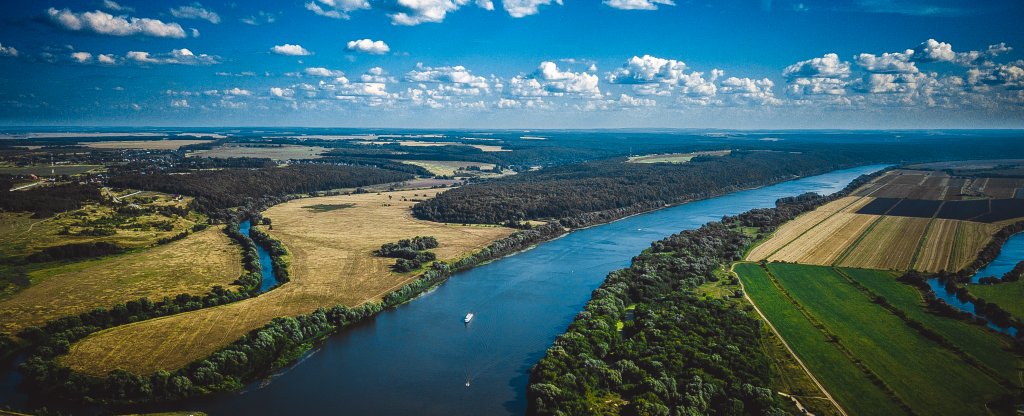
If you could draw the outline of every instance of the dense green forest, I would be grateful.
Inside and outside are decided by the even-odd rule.
[[[610,273],[565,333],[558,338],[532,371],[528,393],[528,414],[598,414],[607,413],[633,415],[744,415],[786,414],[777,397],[769,387],[772,374],[768,359],[761,345],[761,322],[736,303],[720,299],[700,299],[692,289],[706,282],[717,280],[715,272],[740,257],[753,237],[743,229],[754,226],[760,235],[766,235],[783,223],[817,206],[849,193],[870,178],[864,175],[841,192],[828,196],[809,194],[779,200],[774,208],[753,210],[654,242],[651,247],[633,259],[631,267]]]
[[[25,212],[33,212],[33,218],[45,218],[61,212],[77,209],[87,202],[94,202],[102,200],[99,189],[93,185],[70,184],[54,186],[43,186],[21,191],[10,191],[13,181],[0,175],[0,210],[4,211]]]
[[[411,175],[403,173],[368,167],[305,164],[278,168],[248,169],[231,169],[195,172],[186,174],[155,174],[147,175],[135,174],[112,177],[109,182],[111,186],[150,190],[194,196],[196,208],[206,213],[225,208],[246,205],[266,205],[264,199],[284,196],[288,194],[307,193],[337,188],[357,187],[411,179]]]

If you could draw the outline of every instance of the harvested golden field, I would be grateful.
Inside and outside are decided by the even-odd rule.
[[[886,216],[863,235],[858,243],[839,262],[838,266],[862,268],[904,270],[908,269],[920,242],[931,219],[925,218],[897,217]]]
[[[320,157],[327,149],[322,147],[312,146],[290,145],[264,145],[242,144],[228,144],[208,150],[203,150],[190,153],[187,156],[194,157],[219,158],[236,158],[240,157],[263,158],[268,158],[274,160],[309,159],[315,159]]]
[[[137,140],[133,141],[113,141],[91,142],[79,143],[89,148],[100,149],[131,149],[154,150],[176,150],[183,146],[206,143],[212,142],[210,140]]]
[[[959,225],[962,221],[935,218],[931,223],[926,233],[925,239],[913,268],[920,271],[935,272],[941,270],[955,270],[949,268],[949,262],[950,254],[953,249],[956,234]]]
[[[145,250],[93,260],[60,264],[28,273],[33,285],[0,301],[0,332],[13,333],[27,326],[40,324],[58,317],[78,314],[99,307],[107,307],[145,297],[153,301],[183,293],[198,295],[208,293],[214,285],[226,286],[239,277],[242,272],[240,249],[218,228],[209,228],[181,240]]]
[[[947,264],[951,271],[956,271],[974,261],[978,254],[991,240],[992,236],[1001,226],[997,224],[989,224],[961,221],[957,229],[952,249],[950,252]]]
[[[752,249],[747,255],[746,260],[751,261],[760,261],[779,251],[837,212],[851,213],[856,211],[874,199],[869,197],[848,196],[828,203],[808,213],[803,214],[779,227],[773,235],[767,240]]]
[[[781,261],[820,265],[831,265],[845,252],[847,248],[856,241],[871,224],[878,220],[879,216],[843,212],[835,214],[826,221],[773,255],[769,257],[768,261]]]
[[[373,194],[359,194],[294,200],[271,208],[263,214],[273,221],[272,235],[281,240],[291,253],[291,281],[257,297],[234,303],[131,324],[96,333],[73,345],[69,354],[61,361],[77,371],[89,374],[102,374],[119,367],[140,374],[147,374],[162,369],[175,369],[206,356],[275,318],[309,313],[320,307],[329,307],[339,304],[354,306],[374,300],[414,279],[415,273],[397,274],[389,271],[394,259],[376,257],[371,252],[385,243],[416,236],[435,236],[441,244],[435,251],[439,259],[452,260],[488,246],[492,242],[510,234],[515,230],[493,226],[466,226],[428,222],[413,218],[410,211],[414,201],[432,198],[441,190],[421,190]],[[319,205],[346,206],[342,209],[320,210],[308,208]]]
[[[494,164],[464,161],[439,161],[417,160],[398,160],[397,162],[405,163],[425,168],[433,174],[440,176],[452,176],[458,173],[468,173],[473,171],[467,171],[465,168],[474,167],[486,170],[490,170],[494,168]],[[478,170],[476,173],[480,173]]]

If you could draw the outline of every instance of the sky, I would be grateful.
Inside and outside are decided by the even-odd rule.
[[[0,18],[0,126],[272,126],[442,128],[693,128],[772,129],[1024,128],[1024,2],[1013,0],[344,0],[167,1],[139,0],[6,0]]]

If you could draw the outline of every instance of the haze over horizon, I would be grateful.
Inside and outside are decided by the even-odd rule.
[[[0,31],[0,126],[252,126],[576,129],[599,128],[850,129],[1024,128],[1024,33],[1019,29],[1024,3],[1000,0],[985,3],[947,0],[733,1],[612,0],[584,2],[552,0],[481,0],[377,1],[359,0],[151,2],[99,0],[16,2],[7,5]]]

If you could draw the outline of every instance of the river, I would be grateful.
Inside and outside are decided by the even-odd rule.
[[[277,278],[273,271],[272,260],[269,252],[259,244],[255,243],[261,268],[261,282],[260,293],[264,293],[279,284]],[[251,231],[251,220],[245,220],[239,224],[239,232],[242,234],[251,238],[250,229]]]
[[[689,203],[574,232],[521,253],[458,274],[430,293],[335,335],[293,367],[267,381],[252,384],[240,393],[221,394],[177,404],[177,409],[200,410],[212,415],[251,414],[499,415],[524,413],[529,370],[558,334],[562,333],[610,271],[628,266],[630,259],[655,241],[680,231],[758,207],[771,207],[778,198],[809,192],[830,193],[840,190],[855,177],[884,168],[878,165],[843,170]],[[463,324],[463,317],[471,311],[476,315],[470,324]]]

